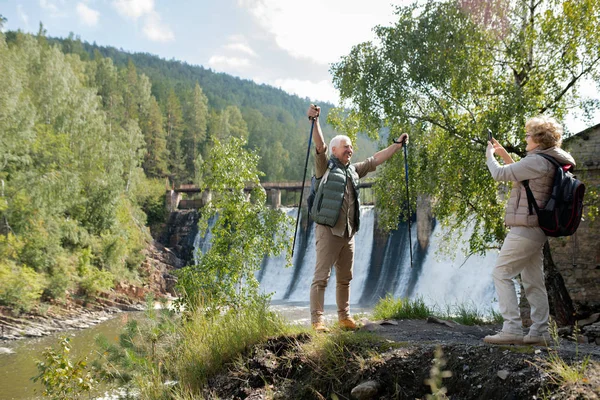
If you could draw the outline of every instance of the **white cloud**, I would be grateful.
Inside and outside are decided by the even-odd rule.
[[[339,94],[332,84],[329,80],[323,80],[318,82],[314,82],[306,80],[290,79],[276,79],[275,81],[269,82],[264,82],[266,83],[279,88],[289,93],[295,94],[303,98],[306,97],[314,100],[325,101],[337,105],[339,102]]]
[[[57,18],[62,18],[68,15],[60,8],[58,3],[60,3],[60,6],[64,6],[64,0],[53,1],[49,0],[40,0],[39,3],[41,8],[45,10],[49,13],[50,17]]]
[[[228,57],[219,55],[215,55],[209,59],[208,64],[215,69],[236,70],[241,68],[245,68],[250,66],[250,60],[246,58],[232,57]]]
[[[122,17],[136,21],[142,17],[143,23],[142,32],[149,40],[156,42],[168,42],[173,41],[175,37],[173,32],[168,25],[163,22],[159,13],[155,11],[155,7],[154,0],[113,0],[112,5]]]
[[[52,2],[48,0],[40,0],[40,7],[51,12],[52,13],[58,13],[58,7]]]
[[[142,16],[154,12],[154,0],[114,0],[112,3],[115,8],[120,15],[131,19],[136,20]]]
[[[23,7],[20,3],[17,7],[17,13],[20,19],[22,20],[26,27],[30,26],[29,25],[29,18],[28,16],[23,9]]]
[[[89,7],[85,4],[81,2],[77,4],[76,9],[77,13],[84,24],[89,26],[93,26],[97,25],[99,18],[100,13],[96,10]]]
[[[258,56],[257,55],[254,51],[249,45],[242,43],[231,43],[223,47],[225,48],[225,49],[244,53],[254,57]]]
[[[337,61],[342,56],[348,53],[353,45],[374,39],[372,28],[379,24],[387,25],[393,18],[394,6],[390,3],[401,4],[407,4],[413,1],[403,0],[378,0],[366,2],[355,0],[331,0],[314,5],[301,0],[289,0],[284,2],[280,0],[238,0],[238,5],[248,10],[255,18],[259,25],[273,36],[278,46],[294,57],[309,59],[320,64],[326,64]]]
[[[153,41],[160,42],[169,42],[174,40],[174,34],[169,27],[169,26],[163,23],[159,14],[154,11],[146,16],[144,24],[143,31],[146,37]]]

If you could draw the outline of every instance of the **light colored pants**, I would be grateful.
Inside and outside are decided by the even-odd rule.
[[[499,309],[504,319],[503,331],[508,333],[519,334],[523,333],[521,320],[515,286],[513,279],[520,274],[524,289],[524,293],[531,307],[531,316],[532,324],[529,331],[530,335],[540,336],[547,334],[549,313],[549,305],[544,281],[543,262],[543,248],[544,242],[541,243],[509,232],[503,244],[494,269],[492,273],[499,303]]]
[[[350,238],[346,235],[343,237],[339,237],[332,234],[330,228],[324,225],[316,224],[316,262],[313,280],[310,291],[311,323],[323,322],[324,306],[324,298],[325,292],[331,273],[332,265],[336,270],[336,300],[338,311],[338,319],[342,320],[349,317],[349,308],[350,282],[352,278],[354,255],[354,237]]]

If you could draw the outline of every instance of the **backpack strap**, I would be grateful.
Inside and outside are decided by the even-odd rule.
[[[328,181],[327,180],[328,176],[330,171],[335,167],[335,163],[330,159],[328,162],[327,169],[323,176],[320,178],[321,182],[319,183],[324,184]]]
[[[522,183],[526,190],[529,211],[529,215],[533,215],[533,209],[535,209],[536,213],[536,215],[539,211],[539,207],[531,190],[529,186],[529,180],[523,180]]]
[[[533,215],[533,208],[539,215],[539,207],[531,190],[529,186],[529,179],[521,182],[525,186],[527,196],[529,211],[529,215]],[[560,173],[558,170],[563,171],[563,166],[553,157],[549,155],[541,153],[538,153],[538,155],[551,162],[557,169],[555,174]],[[553,185],[553,189],[549,200],[547,205],[553,206],[550,208],[554,208],[554,203],[558,195],[555,185]],[[555,175],[555,181],[557,177]]]

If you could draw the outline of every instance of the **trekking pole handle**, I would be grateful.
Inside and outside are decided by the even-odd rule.
[[[406,144],[407,137],[405,137],[402,141],[398,141],[398,140],[394,138],[393,141],[393,143],[398,144],[402,144],[403,148]]]
[[[308,118],[309,120],[314,122],[319,117],[314,117],[308,116]],[[314,104],[310,105],[316,109],[319,108],[319,114],[320,116],[320,107],[316,104]]]

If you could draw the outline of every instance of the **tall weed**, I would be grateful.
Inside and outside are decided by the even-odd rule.
[[[187,321],[180,327],[180,340],[177,346],[177,357],[170,360],[169,368],[178,376],[182,388],[195,392],[199,391],[209,377],[221,371],[225,364],[234,360],[246,349],[271,337],[289,333],[295,330],[283,318],[268,309],[268,304],[265,300],[254,303],[249,303],[244,307],[235,309],[231,308],[217,315],[204,313],[200,308],[196,308]]]

